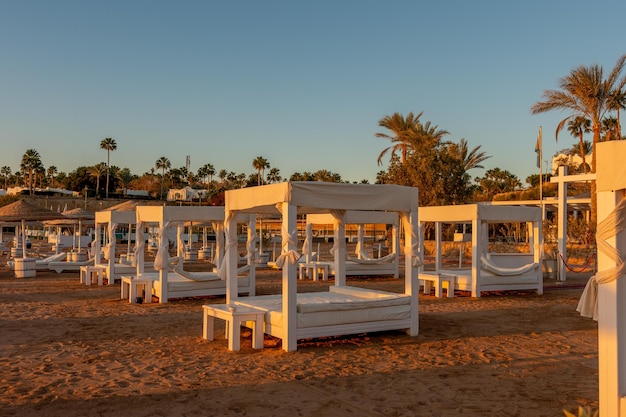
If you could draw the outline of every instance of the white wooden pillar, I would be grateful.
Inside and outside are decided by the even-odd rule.
[[[343,214],[336,214],[342,216],[342,219],[333,218],[334,223],[333,227],[334,231],[334,245],[335,251],[334,255],[335,273],[335,285],[340,286],[346,286],[346,270],[345,263],[346,255],[345,232],[345,226]]]
[[[418,295],[419,289],[418,271],[414,261],[418,255],[423,258],[423,253],[419,252],[420,245],[418,241],[419,231],[417,208],[414,209],[404,219],[405,241],[405,294],[410,296],[411,314],[411,322],[410,327],[406,332],[411,336],[417,336],[419,332]]]
[[[305,257],[305,259],[307,263],[312,261],[312,248],[313,244],[312,227],[312,223],[307,222],[305,228],[305,239],[308,243],[308,245],[306,249],[306,253],[304,253]],[[320,256],[318,252],[317,257],[318,260]]]
[[[557,262],[560,268],[557,268],[558,274],[557,281],[566,281],[566,269],[562,262],[567,261],[566,236],[567,238],[567,191],[568,187],[564,177],[567,175],[567,166],[559,166],[558,185],[557,231],[557,247],[559,255],[563,259],[557,259]]]
[[[282,270],[282,303],[283,329],[282,348],[286,351],[297,351],[297,288],[296,265],[287,260],[283,265]],[[296,231],[297,236],[297,207],[283,202],[281,207],[283,227],[282,236],[282,243],[283,253],[297,250],[297,242],[293,242],[287,235],[292,231]]]
[[[598,285],[598,336],[599,370],[599,392],[600,416],[626,417],[626,301],[626,282],[623,276],[612,281]],[[613,210],[624,194],[624,190],[617,192],[601,192],[597,194],[598,207],[597,216],[599,221],[607,217]],[[605,240],[621,254],[626,253],[626,232],[621,232],[616,236]],[[598,272],[616,267],[616,261],[598,250]]]
[[[394,224],[392,227],[392,244],[391,251],[396,254],[396,258],[394,272],[394,278],[399,278],[400,274],[399,273],[399,253],[398,249],[399,245],[399,240],[398,225]],[[423,232],[418,224],[418,233],[419,237],[418,240],[422,245],[423,236]],[[423,259],[423,252],[424,254],[423,246],[420,246],[420,253]]]
[[[442,226],[441,222],[436,221],[435,224],[435,273],[439,273],[442,266]],[[408,235],[408,231],[404,233]],[[406,228],[405,226],[405,230],[407,230]],[[405,238],[406,240],[406,235]]]
[[[256,260],[254,252],[250,251],[247,255],[248,266],[249,290],[249,296],[255,296],[256,278]],[[247,238],[248,240],[247,244],[247,248],[251,248],[253,251],[255,243],[254,240],[257,235],[256,230],[256,215],[251,214],[248,219],[247,230],[248,228]],[[259,240],[259,241],[263,240],[261,235]],[[259,252],[259,256],[260,254],[263,252]]]
[[[135,246],[135,250],[134,259],[136,267],[136,272],[137,276],[143,275],[144,271],[144,247],[146,239],[145,238],[143,222],[139,219],[137,219],[136,232]]]
[[[472,278],[471,290],[472,292],[472,297],[480,297],[481,294],[478,285],[480,269],[480,257],[483,252],[488,250],[488,247],[484,248],[485,241],[488,246],[488,232],[489,234],[487,223],[483,223],[478,221],[477,215],[474,215],[472,221],[472,232],[471,236],[472,240],[472,268],[471,272]]]
[[[95,233],[96,237],[94,240],[94,265],[99,265],[101,262],[101,256],[100,252],[101,244],[101,232],[102,228],[101,223],[96,222],[95,225]],[[109,282],[111,282],[112,281],[110,277],[109,278]],[[58,244],[57,247],[58,249]]]
[[[227,263],[221,267],[225,270],[226,276],[226,304],[229,304],[238,298],[238,282],[237,278],[238,260],[239,255],[237,245],[238,238],[237,235],[237,223],[236,216],[234,211],[226,211],[225,216],[225,220],[223,229],[225,236],[225,246],[224,259],[221,261]]]

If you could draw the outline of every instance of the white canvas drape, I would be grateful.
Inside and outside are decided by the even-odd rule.
[[[345,241],[340,241],[336,238],[337,236],[337,232],[339,228],[344,226],[344,220],[345,210],[331,210],[330,213],[332,215],[334,222],[334,232],[335,232],[333,241],[333,245],[330,250],[330,253],[333,255],[334,259],[337,259],[337,255],[341,249],[345,249]]]
[[[167,230],[169,226],[170,222],[165,222],[160,228],[158,234],[159,246],[155,257],[154,264],[154,268],[158,270],[166,269],[168,267],[169,257],[169,240],[167,236]]]
[[[235,233],[231,237],[230,228],[230,221],[233,215],[233,212],[226,212],[226,216],[223,227],[224,229],[224,234],[226,238],[225,253],[230,253],[231,250],[237,251],[237,234]],[[227,270],[226,266],[227,262],[222,259],[217,269],[217,274],[222,280],[226,280],[227,276]]]
[[[135,245],[133,253],[134,255],[132,259],[131,265],[135,267],[137,266],[137,265],[138,260],[140,252],[142,255],[145,247],[145,243],[144,239],[136,239]],[[142,230],[143,226],[141,221],[138,221],[136,227],[136,231]]]
[[[600,271],[589,279],[577,306],[577,310],[582,316],[592,318],[597,321],[598,319],[598,312],[597,297],[598,285],[611,282],[626,274],[626,268],[625,255],[621,253],[606,240],[609,239],[623,231],[626,226],[626,196],[616,206],[614,210],[601,222],[598,225],[596,236],[597,249],[602,252],[608,257],[616,263],[615,267]]]
[[[421,259],[419,251],[419,240],[417,234],[417,228],[405,227],[405,233],[411,233],[411,242],[412,242],[410,247],[405,247],[405,256],[413,256],[412,265],[415,267],[419,267],[423,265],[422,259]],[[409,214],[404,213],[400,213],[400,217],[401,217],[404,225],[410,224]]]
[[[117,223],[110,222],[108,226],[108,239],[107,243],[104,248],[103,258],[104,256],[105,260],[107,260],[111,259],[111,248],[114,247],[115,243],[115,231],[117,227]]]
[[[216,249],[214,253],[212,262],[216,265],[219,270],[223,261],[224,245],[224,223],[216,222],[212,222],[212,227],[214,231],[216,240]]]
[[[281,254],[276,260],[276,265],[280,268],[282,268],[286,261],[292,264],[296,264],[301,255],[295,250],[289,250],[290,246],[297,246],[297,230],[289,230],[287,222],[282,222],[281,228],[282,246]],[[282,212],[282,203],[278,203],[276,206],[279,211]]]

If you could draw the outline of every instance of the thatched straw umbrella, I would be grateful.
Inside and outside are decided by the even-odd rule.
[[[28,200],[22,199],[0,208],[0,222],[9,222],[13,223],[17,222],[21,222],[22,250],[22,257],[26,259],[26,244],[25,227],[27,221],[40,221],[65,218],[62,214],[44,208]]]

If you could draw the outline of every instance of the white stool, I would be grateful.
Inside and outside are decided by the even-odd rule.
[[[152,299],[152,291],[153,279],[147,278],[142,278],[135,276],[122,276],[121,281],[121,299],[128,299],[130,303],[136,303],[139,292],[139,287],[143,287],[143,303],[151,303]]]
[[[93,282],[97,282],[98,285],[101,286],[103,285],[103,281],[104,273],[106,268],[102,266],[89,265],[87,266],[80,266],[80,282],[90,286]]]
[[[240,328],[243,322],[251,322],[252,328],[252,347],[255,349],[262,349],[264,341],[264,322],[265,312],[251,307],[236,305],[214,304],[216,305],[203,305],[203,338],[207,340],[214,340],[214,319],[218,318],[226,321],[226,336],[228,340],[228,349],[232,351],[238,351],[240,348]]]
[[[299,279],[304,279],[304,277],[312,277],[313,281],[318,281],[320,272],[321,272],[323,281],[328,281],[329,268],[329,264],[326,262],[310,262],[308,263],[299,263]]]
[[[440,274],[423,274],[419,274],[419,279],[424,280],[424,294],[426,295],[430,294],[432,284],[436,285],[435,286],[435,296],[438,298],[442,298],[443,283],[446,283],[447,295],[448,298],[454,298],[454,291],[456,283],[456,275]]]

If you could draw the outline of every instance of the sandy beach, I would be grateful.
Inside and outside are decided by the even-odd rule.
[[[251,349],[251,331],[242,329],[242,349],[238,352],[227,351],[223,321],[217,320],[217,340],[209,342],[202,339],[202,304],[225,302],[223,297],[178,300],[165,304],[131,304],[119,298],[119,285],[87,287],[79,283],[78,273],[38,272],[36,277],[18,279],[3,265],[0,274],[0,416],[434,416],[562,416],[564,408],[574,412],[579,405],[598,408],[597,323],[579,316],[575,309],[588,274],[577,274],[562,286],[547,281],[544,296],[528,292],[493,294],[477,299],[461,293],[451,299],[419,295],[420,335],[412,338],[400,331],[301,341],[295,354],[282,351],[279,340],[266,335],[263,350]],[[266,294],[280,292],[280,275],[276,270],[258,270],[257,293]],[[389,278],[349,278],[349,284],[401,292],[403,282]],[[299,281],[299,292],[326,289],[328,282]]]

